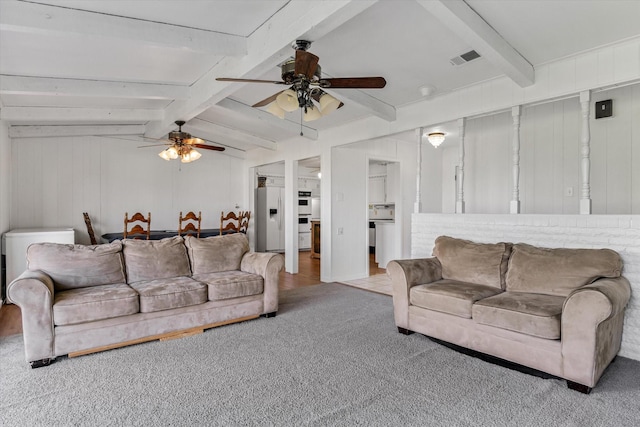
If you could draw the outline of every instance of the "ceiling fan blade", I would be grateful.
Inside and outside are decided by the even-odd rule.
[[[225,151],[225,149],[224,147],[208,145],[196,143],[197,144],[191,144],[195,147],[202,149],[204,149],[216,151]]]
[[[384,88],[386,84],[386,80],[382,77],[350,77],[346,78],[337,78],[321,79],[319,82],[319,86],[325,88],[339,89],[344,88],[354,88],[369,89]]]
[[[306,79],[312,80],[315,73],[317,69],[319,59],[317,56],[303,50],[296,50],[295,63],[295,67],[294,72],[296,76],[303,74],[308,78]]]
[[[166,143],[164,144],[156,144],[140,146],[136,147],[138,148],[143,148],[156,147],[160,147],[173,145],[174,144]]]
[[[248,83],[260,83],[281,84],[286,84],[285,82],[281,81],[263,80],[251,79],[229,78],[216,78],[217,81],[241,82]]]
[[[206,142],[203,139],[195,137],[191,137],[193,138],[184,139],[182,142],[189,145],[202,144]]]
[[[267,105],[274,101],[275,101],[276,97],[283,91],[279,91],[281,92],[276,93],[273,95],[251,106],[255,108],[259,107],[262,107]]]

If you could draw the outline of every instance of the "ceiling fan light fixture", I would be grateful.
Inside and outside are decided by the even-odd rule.
[[[308,106],[303,116],[303,121],[308,122],[316,120],[322,117],[322,115],[320,111],[314,106]]]
[[[280,93],[276,98],[276,102],[279,107],[283,110],[287,112],[292,112],[299,108],[299,104],[296,92],[291,89],[287,89]]]
[[[191,149],[187,151],[182,153],[180,157],[181,157],[181,162],[184,163],[189,163],[199,159],[201,157],[201,153],[194,149]]]
[[[283,109],[278,105],[277,101],[273,101],[275,102],[270,103],[267,109],[268,112],[281,119],[284,119],[285,115],[285,110]]]
[[[168,150],[162,150],[158,155],[163,159],[170,162],[171,158],[168,153]]]
[[[340,105],[340,101],[328,93],[324,93],[320,96],[319,101],[320,107],[320,111],[323,116],[329,114],[337,109]]]
[[[444,142],[445,138],[445,134],[441,132],[432,132],[427,135],[427,138],[430,143],[436,148]]]

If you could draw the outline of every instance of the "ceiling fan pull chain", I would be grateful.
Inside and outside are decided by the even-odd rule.
[[[303,116],[302,109],[300,109],[300,136],[304,136],[303,133],[303,123],[302,125]],[[305,108],[306,110],[306,107]]]

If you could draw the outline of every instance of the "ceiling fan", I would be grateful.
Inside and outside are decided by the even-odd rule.
[[[198,159],[202,156],[195,148],[217,151],[225,151],[224,147],[215,146],[211,145],[207,145],[203,139],[195,137],[188,133],[181,130],[182,125],[184,125],[185,121],[179,120],[174,123],[179,127],[177,131],[168,132],[168,138],[171,142],[164,145],[170,145],[168,148],[159,153],[160,157],[168,161],[174,159],[180,158],[182,163],[188,163]]]
[[[300,108],[304,111],[303,121],[313,121],[345,105],[322,89],[378,89],[386,87],[386,80],[382,77],[322,78],[319,57],[306,51],[312,42],[304,40],[297,40],[292,46],[295,50],[295,57],[281,64],[281,73],[282,81],[231,78],[219,78],[215,80],[221,81],[277,84],[290,86],[290,88],[279,92],[253,105],[253,107],[259,107],[268,106],[267,111],[280,118],[284,118],[285,112],[290,112]]]

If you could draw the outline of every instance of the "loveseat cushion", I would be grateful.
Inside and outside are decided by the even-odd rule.
[[[55,293],[53,309],[54,324],[60,326],[89,322],[104,319],[134,314],[139,311],[139,300],[137,292],[125,284],[109,284],[89,287],[72,289]]]
[[[561,330],[561,315],[565,297],[532,293],[510,292],[506,292],[479,301],[472,306],[472,317],[475,322],[542,338],[551,339],[559,339]]]
[[[174,277],[167,279],[159,279],[132,283],[130,286],[138,292],[140,300],[140,312],[145,313],[201,304],[207,301],[207,286],[189,277]]]
[[[575,289],[589,284],[601,277],[611,278],[620,277],[623,265],[621,258],[615,251],[608,249],[596,249],[542,248],[520,243],[514,245],[506,278],[506,290],[512,291],[547,294],[548,295],[567,296]]]
[[[446,279],[489,286],[504,289],[505,275],[511,250],[511,243],[497,243],[493,244],[479,243],[440,235],[435,241],[433,255],[437,257],[442,266],[442,278]]]
[[[123,253],[126,267],[127,279],[127,283],[131,284],[137,282],[191,275],[189,261],[182,236],[176,236],[159,240],[138,240],[126,239],[122,241],[124,246]]]
[[[185,240],[185,244],[188,250],[189,257],[193,274],[204,274],[224,271],[239,270],[242,258],[245,253],[249,251],[249,245],[247,237],[244,233],[235,233],[226,235],[209,237],[200,239],[192,236],[187,236]]]
[[[477,301],[497,294],[504,291],[495,287],[443,279],[436,282],[414,286],[410,290],[410,304],[424,308],[454,315],[465,318],[472,318],[472,305]]]
[[[194,275],[194,279],[204,282],[208,285],[208,300],[213,301],[262,294],[264,289],[264,281],[262,276],[235,270],[237,271],[229,271],[213,273]]]
[[[27,252],[27,261],[28,269],[33,271],[40,270],[52,278],[56,292],[60,291],[101,285],[121,283],[126,282],[122,256],[122,244],[118,241],[107,244],[87,246],[83,245],[52,243],[37,243],[29,246]]]

